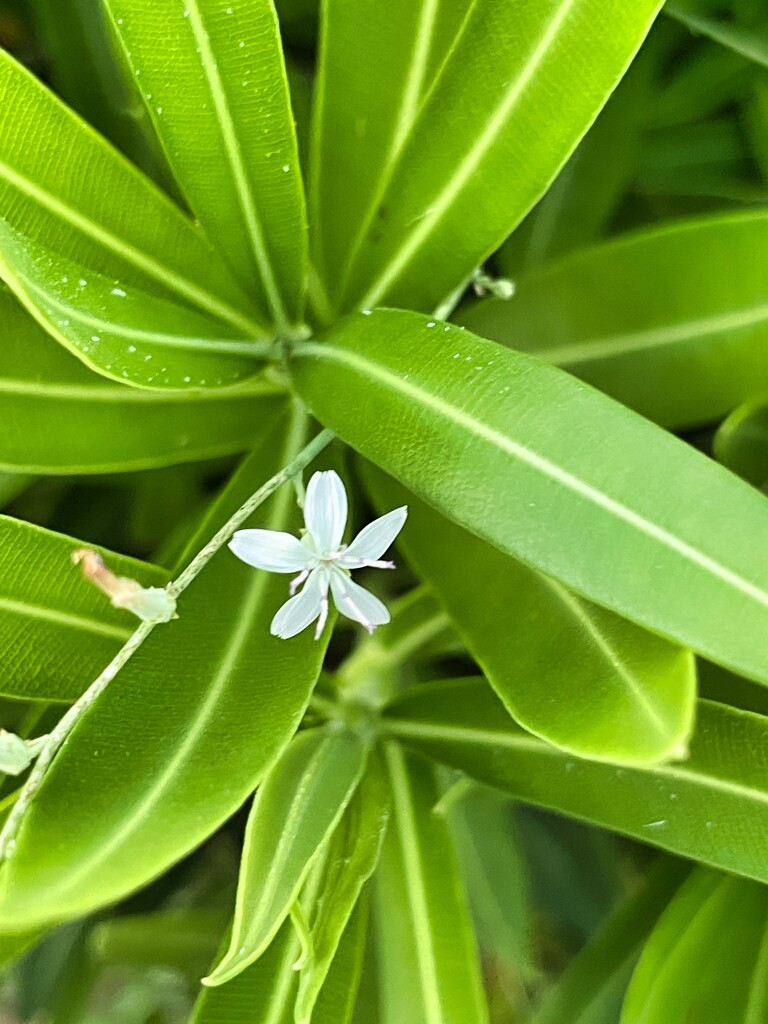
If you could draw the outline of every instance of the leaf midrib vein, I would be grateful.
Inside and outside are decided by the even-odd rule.
[[[455,422],[489,443],[639,530],[700,568],[708,571],[733,588],[768,608],[768,593],[761,588],[628,507],[622,503],[575,476],[543,456],[490,427],[465,411],[399,376],[387,368],[366,358],[358,351],[343,350],[328,343],[321,344],[309,342],[296,350],[295,358],[304,354],[318,358],[324,358],[347,364],[362,372],[415,399],[426,407],[430,407],[440,416]]]
[[[476,171],[486,152],[490,149],[516,104],[524,94],[557,34],[578,0],[562,0],[561,6],[532,48],[518,75],[510,82],[510,87],[485,122],[474,144],[434,200],[427,204],[428,212],[419,220],[410,236],[373,283],[359,305],[364,308],[377,306],[390,285],[395,282],[456,200],[467,182]]]
[[[201,63],[218,119],[222,139],[235,186],[235,193],[247,227],[253,253],[262,279],[269,304],[280,333],[290,334],[290,324],[270,258],[261,221],[257,210],[248,175],[246,162],[240,146],[229,102],[197,0],[188,0],[189,22],[200,51]]]
[[[89,237],[95,240],[142,272],[153,277],[171,290],[193,302],[197,306],[212,313],[219,318],[250,333],[263,334],[262,326],[214,295],[115,234],[107,228],[67,204],[12,168],[6,163],[0,160],[0,176],[33,201]]]

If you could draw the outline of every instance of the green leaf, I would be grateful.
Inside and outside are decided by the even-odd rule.
[[[143,96],[172,168],[190,208],[231,267],[242,288],[255,297],[260,314],[285,336],[300,319],[306,264],[306,232],[301,173],[276,15],[271,1],[231,0],[228,6],[213,0],[155,0],[105,0],[129,61],[140,81]]]
[[[762,253],[768,254],[768,215],[751,212],[668,225],[590,248],[518,280],[515,297],[508,302],[490,298],[461,313],[459,321],[475,332],[563,367],[662,425],[678,428],[713,421],[752,395],[768,389],[768,288],[760,272]],[[722,272],[723,259],[735,271],[726,278]]]
[[[315,1005],[361,895],[363,886],[375,869],[389,819],[390,803],[389,790],[380,762],[377,757],[369,766],[331,837],[317,901],[311,918],[311,953],[301,971],[295,1014],[297,1024],[316,1024]]]
[[[588,1024],[592,1019],[592,1013],[611,992],[615,984],[626,986],[626,972],[637,956],[640,947],[689,871],[689,865],[684,862],[659,856],[639,886],[610,915],[566,968],[564,972],[546,992],[530,1024],[561,1024],[566,1020],[571,1024]]]
[[[73,702],[112,658],[138,625],[138,620],[129,612],[112,608],[107,598],[89,582],[83,579],[80,570],[72,564],[72,553],[82,546],[82,542],[2,515],[0,519],[0,647],[7,652],[0,677],[0,694],[20,699]],[[144,586],[164,586],[169,580],[163,569],[101,549],[108,567],[117,574],[136,579]]]
[[[651,75],[658,63],[658,37],[651,36],[592,126],[545,195],[495,256],[494,264],[502,275],[517,280],[518,274],[526,273],[560,255],[587,244],[604,232],[634,177],[641,130],[647,111],[650,94]]]
[[[330,725],[298,735],[270,770],[259,789],[249,818],[242,858],[235,914],[230,945],[222,960],[204,981],[208,985],[220,985],[232,980],[264,953],[295,902],[309,871],[344,813],[364,770],[368,747],[355,733]]]
[[[577,596],[555,580],[533,570],[440,516],[369,464],[363,476],[380,510],[408,504],[408,524],[398,541],[409,561],[441,600],[471,652],[511,714],[524,728],[578,755],[620,763],[647,763],[681,755],[691,733],[696,695],[696,671],[692,654]]]
[[[243,803],[287,743],[300,722],[322,663],[329,631],[319,643],[307,633],[287,643],[269,635],[269,620],[288,594],[285,578],[250,569],[224,549],[209,563],[179,600],[179,619],[157,628],[112,682],[60,751],[23,823],[14,857],[3,868],[0,920],[14,930],[82,914],[95,907],[110,903],[155,877],[207,837]],[[287,424],[281,418],[234,477],[201,533],[209,540],[225,511],[230,514],[253,492],[293,458],[304,445],[305,416],[298,414]],[[285,486],[258,510],[250,525],[279,530],[295,529],[299,521],[292,488]]]
[[[696,35],[702,35],[739,55],[749,61],[761,66],[768,68],[768,46],[765,41],[764,34],[701,15],[696,10],[692,10],[685,4],[666,2],[664,8],[664,13],[686,26]]]
[[[529,874],[519,837],[515,828],[512,802],[502,794],[485,787],[473,785],[467,794],[450,805],[448,819],[457,849],[476,924],[479,945],[483,953],[495,957],[502,969],[515,969],[524,976],[533,974],[532,953],[530,938],[531,922],[531,899]]]
[[[149,388],[223,387],[259,370],[256,359],[264,356],[268,343],[255,344],[211,319],[139,288],[119,287],[117,281],[34,244],[0,219],[0,252],[14,264],[6,279],[45,330],[92,368],[109,378]]]
[[[113,383],[93,374],[49,338],[22,309],[10,293],[0,288],[0,317],[2,340],[0,347],[0,399],[3,408],[4,434],[0,447],[0,468],[16,473],[55,474],[125,472],[226,455],[246,449],[260,430],[265,429],[279,414],[282,403],[275,385],[258,376],[239,386],[216,390],[167,392],[143,390]]]
[[[365,950],[368,919],[368,903],[367,894],[363,893],[342,936],[313,1012],[311,1024],[349,1024],[355,1009]]]
[[[294,1004],[299,974],[293,967],[300,954],[300,944],[290,923],[286,921],[262,957],[226,985],[211,988],[203,987],[197,1000],[190,1024],[232,1024],[243,1021],[265,1024],[295,1024]],[[359,905],[345,931],[314,1012],[311,1024],[348,1024],[356,995],[365,944],[364,940],[367,917],[366,907]],[[313,890],[316,879],[310,878],[307,888]]]
[[[8,55],[0,52],[0,92],[6,97],[0,115],[0,200],[4,227],[0,243],[2,276],[39,320],[53,321],[41,303],[51,306],[66,299],[86,317],[115,312],[115,305],[134,291],[150,297],[167,324],[174,303],[179,324],[193,322],[209,324],[207,331],[233,332],[241,339],[263,335],[263,326],[254,320],[252,307],[197,226],[139,172]],[[59,282],[60,293],[47,297],[52,271],[68,264],[84,269],[74,281]],[[57,337],[66,344],[73,344],[56,324]]]
[[[572,757],[515,726],[487,684],[481,679],[465,679],[425,686],[399,699],[390,709],[387,720],[390,732],[421,752],[520,799],[604,827],[701,862],[766,882],[768,875],[762,837],[768,825],[768,778],[763,758],[755,756],[768,742],[768,718],[708,701],[699,701],[697,727],[686,762],[644,767],[620,768]]]
[[[441,303],[510,233],[545,190],[600,110],[636,52],[660,7],[658,0],[639,0],[631,5],[612,0],[596,16],[593,0],[554,0],[522,6],[512,0],[477,0],[418,111],[381,196],[343,297],[344,310],[386,304],[429,310]]]
[[[389,743],[385,749],[393,802],[393,818],[384,844],[380,866],[376,874],[377,892],[376,913],[381,994],[382,1024],[394,1024],[408,1020],[426,1024],[483,1024],[488,1018],[471,924],[446,821],[432,812],[439,795],[431,767],[420,758],[402,751],[397,744]]]
[[[294,1024],[293,1004],[298,976],[293,966],[300,953],[300,946],[290,922],[286,922],[263,956],[239,976],[226,985],[214,988],[202,988],[189,1024],[232,1024],[243,1021],[252,1021],[261,1024]]]
[[[553,576],[595,602],[753,678],[768,682],[768,648],[754,639],[765,635],[768,621],[768,502],[745,484],[675,438],[560,371],[537,360],[412,313],[386,310],[347,318],[320,343],[297,345],[291,364],[295,387],[321,422],[448,517],[508,553]]]
[[[623,1009],[621,1024],[666,1024],[670,1021],[694,1020],[703,1024],[729,1024],[734,1021],[757,1024],[764,1019],[767,995],[765,938],[768,915],[768,892],[764,887],[699,868],[688,879],[666,909],[646,945],[629,987]]]
[[[433,0],[391,0],[372,17],[369,5],[351,0],[331,0],[323,5],[322,43],[313,118],[310,205],[315,265],[332,300],[338,303],[349,264],[358,254],[394,170],[397,159],[414,126],[425,95],[432,86],[472,4],[471,0],[454,0],[449,4]]]
[[[713,450],[717,460],[756,486],[763,487],[768,479],[768,406],[764,395],[757,399],[744,404],[728,416],[717,430],[713,442]]]

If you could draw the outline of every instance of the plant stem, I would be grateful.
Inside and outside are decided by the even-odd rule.
[[[0,833],[0,861],[11,858],[15,850],[16,839],[21,823],[57,753],[73,729],[160,622],[146,621],[141,623],[115,657],[62,718],[49,735]],[[309,442],[292,461],[254,493],[198,553],[167,588],[169,594],[175,599],[185,590],[242,523],[281,486],[303,470],[335,438],[333,432],[325,429]]]

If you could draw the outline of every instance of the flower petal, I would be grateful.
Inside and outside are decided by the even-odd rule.
[[[310,480],[306,491],[304,511],[306,527],[313,539],[318,554],[328,555],[336,551],[340,545],[346,524],[348,507],[346,493],[343,482],[335,471],[315,472]]]
[[[363,529],[352,542],[340,558],[338,563],[349,569],[360,568],[372,561],[378,560],[381,556],[391,545],[405,523],[408,512],[407,506],[403,506],[390,512],[375,520]]]
[[[347,617],[362,624],[369,632],[373,632],[375,626],[390,622],[390,615],[386,607],[379,599],[349,578],[345,573],[337,569],[331,571],[330,584],[334,602],[339,611]]]
[[[287,533],[257,529],[248,529],[235,532],[228,546],[236,556],[253,567],[279,573],[291,573],[303,570],[312,565],[312,554],[299,539]]]
[[[283,639],[291,638],[301,632],[320,616],[327,604],[328,579],[326,570],[314,570],[300,593],[289,599],[278,611],[271,622],[270,633]]]

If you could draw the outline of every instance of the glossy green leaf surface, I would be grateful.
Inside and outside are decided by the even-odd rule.
[[[298,734],[273,766],[260,787],[251,810],[244,844],[231,942],[223,958],[204,982],[209,985],[220,985],[232,980],[263,954],[296,900],[309,871],[344,813],[364,770],[368,747],[356,734],[331,726]]]
[[[701,868],[691,874],[665,911],[645,947],[628,989],[620,1024],[666,1024],[671,1020],[694,1020],[703,1024],[729,1024],[734,1021],[756,1024],[765,1019],[767,985],[764,944],[768,914],[768,891],[763,887]],[[740,964],[740,969],[734,972],[734,964]]]
[[[618,1],[557,0],[521,5],[510,0],[478,0],[403,142],[345,290],[343,309],[389,304],[427,310],[435,308],[503,241],[546,188],[593,120],[628,65],[660,7],[658,0],[641,0],[629,6]]]
[[[297,390],[321,422],[448,517],[504,551],[552,575],[595,602],[755,679],[768,680],[768,647],[760,641],[768,625],[768,502],[748,486],[672,436],[568,375],[529,356],[480,339],[463,330],[410,313],[386,310],[348,318],[322,342],[298,346],[291,367]],[[722,531],[725,516],[731,529]]]
[[[685,862],[660,856],[640,884],[610,915],[571,962],[547,993],[533,1017],[532,1024],[561,1024],[566,1020],[571,1024],[592,1024],[594,1014],[615,984],[626,985],[626,972],[638,955],[640,947],[653,928],[658,918],[687,876],[690,868]]]
[[[260,377],[234,387],[216,390],[152,391],[124,386],[95,375],[48,337],[7,291],[0,289],[0,397],[5,432],[0,443],[0,467],[8,471],[41,474],[99,473],[137,470],[214,457],[244,450],[279,414],[282,404],[275,385]]]
[[[172,202],[7,54],[0,53],[0,89],[5,99],[0,117],[0,203],[3,213],[0,259],[3,277],[35,315],[66,344],[75,345],[46,308],[71,305],[85,317],[98,318],[108,310],[107,320],[121,322],[117,305],[134,291],[153,303],[153,311],[165,310],[162,330],[174,314],[181,324],[193,321],[198,325],[191,337],[200,337],[200,321],[206,321],[208,337],[216,331],[246,339],[263,335],[263,328],[253,319],[252,308],[200,231]],[[67,266],[78,267],[78,276],[66,282]],[[196,369],[193,357],[186,353],[190,377]],[[207,367],[215,354],[198,356]],[[142,366],[135,376],[140,383],[147,372]],[[58,289],[53,289],[52,278],[58,273]],[[56,319],[69,319],[64,311]],[[89,353],[95,364],[97,352]]]
[[[197,1000],[190,1024],[233,1024],[240,1021],[252,1021],[261,1024],[295,1024],[294,1006],[299,973],[293,968],[301,953],[300,943],[290,922],[286,922],[261,958],[224,986],[203,987]],[[367,908],[358,906],[342,938],[314,1010],[311,1024],[348,1024],[353,1010],[365,944],[365,930],[367,923]],[[313,888],[311,879],[306,888]]]
[[[741,406],[725,419],[716,432],[713,442],[713,450],[717,459],[730,469],[758,487],[763,487],[768,480],[768,407],[764,396]]]
[[[313,1014],[326,978],[360,899],[363,887],[375,869],[389,819],[390,809],[390,794],[381,763],[377,756],[368,767],[330,839],[317,899],[311,918],[311,951],[301,971],[295,1014],[297,1024],[308,1024],[315,1021]]]
[[[322,41],[316,98],[314,106],[310,204],[315,264],[333,301],[338,302],[350,261],[357,256],[402,149],[414,127],[422,102],[439,75],[441,67],[473,3],[469,0],[392,0],[372,13],[369,7],[354,0],[331,0],[323,5]]]
[[[476,679],[434,684],[399,699],[391,708],[389,730],[416,749],[523,800],[596,824],[695,860],[762,881],[768,881],[762,838],[768,825],[768,761],[765,756],[768,718],[708,701],[699,701],[696,729],[687,761],[649,767],[618,768],[572,757],[515,726],[485,681]]]
[[[114,680],[59,754],[22,826],[16,856],[5,866],[0,899],[0,921],[12,931],[82,913],[112,901],[149,881],[208,836],[243,803],[297,728],[320,670],[327,639],[316,641],[307,633],[288,644],[269,635],[269,620],[287,596],[286,579],[251,569],[225,550],[220,551],[179,599],[178,619],[155,630]],[[221,521],[301,449],[306,434],[303,416],[278,422],[234,478],[202,531],[207,541]],[[291,488],[285,486],[258,511],[250,525],[273,529],[295,529],[298,517]],[[72,828],[72,808],[77,807],[77,829]]]
[[[222,387],[258,371],[265,345],[256,346],[236,331],[194,311],[137,287],[120,286],[120,282],[97,271],[33,244],[31,240],[0,220],[0,253],[13,262],[5,277],[24,305],[47,332],[96,371],[110,378],[149,388]]]
[[[71,560],[72,552],[83,546],[81,542],[5,516],[0,518],[0,646],[5,653],[0,681],[0,694],[17,698],[52,701],[74,701],[103,669],[138,625],[138,619],[129,612],[112,608],[107,597],[85,580]],[[168,581],[168,575],[160,568],[110,552],[102,551],[106,564],[115,573],[137,579],[143,586],[164,586]]]
[[[276,324],[282,334],[299,319],[306,264],[306,231],[298,153],[275,11],[271,2],[203,0],[156,0],[105,0],[170,163],[189,206],[232,269],[242,288],[255,297],[261,317]]]
[[[757,212],[675,223],[586,249],[518,280],[516,295],[508,302],[490,298],[461,313],[459,321],[475,332],[563,367],[662,425],[676,428],[705,423],[722,415],[747,398],[768,389],[768,287],[760,270],[763,252],[768,254],[768,215]],[[723,259],[734,273],[722,275]]]
[[[399,540],[410,562],[443,603],[469,649],[511,714],[528,730],[578,755],[621,763],[649,763],[684,752],[692,728],[696,689],[695,663],[692,654],[575,595],[557,581],[508,556],[439,515],[391,479],[368,465],[364,477],[380,510],[408,504],[408,523]]]
[[[226,985],[214,988],[203,987],[196,1002],[190,1024],[233,1024],[242,1020],[257,1021],[261,1024],[294,1024],[293,1007],[297,978],[293,965],[300,954],[300,946],[291,924],[286,922],[263,956],[239,976]]]
[[[421,758],[402,750],[397,744],[387,744],[385,754],[392,792],[393,816],[383,847],[381,865],[376,875],[377,897],[378,958],[380,975],[382,1024],[411,1019],[423,1024],[481,1024],[488,1020],[472,929],[446,821],[432,811],[439,795],[431,766]]]

